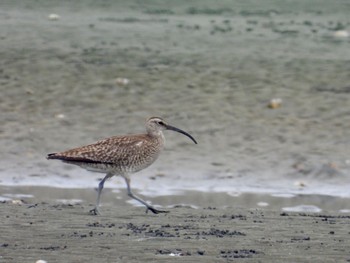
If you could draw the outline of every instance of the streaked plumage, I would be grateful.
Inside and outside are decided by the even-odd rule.
[[[151,165],[158,157],[164,146],[165,140],[162,131],[167,129],[179,132],[187,136],[196,143],[195,139],[187,133],[179,129],[169,125],[159,117],[153,117],[147,120],[146,125],[147,134],[117,136],[111,137],[97,142],[93,144],[88,145],[62,152],[49,154],[46,158],[51,159],[58,159],[70,164],[74,164],[91,171],[107,173],[105,177],[99,184],[97,201],[95,209],[91,210],[95,215],[99,213],[98,209],[99,205],[100,197],[104,184],[105,180],[115,175],[119,175],[123,176],[126,182],[129,196],[145,205],[148,209],[155,213],[167,211],[157,210],[135,195],[131,192],[129,174],[137,172]]]

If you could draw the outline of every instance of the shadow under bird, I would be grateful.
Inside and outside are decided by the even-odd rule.
[[[90,212],[96,215],[100,214],[99,210],[100,198],[105,181],[115,175],[121,175],[125,180],[127,188],[128,196],[136,200],[146,206],[146,213],[149,210],[156,214],[169,212],[162,210],[157,210],[145,201],[133,194],[130,185],[130,179],[129,175],[144,169],[152,164],[158,157],[164,147],[165,141],[163,133],[164,130],[172,130],[183,134],[190,138],[196,144],[196,140],[188,133],[180,129],[167,124],[161,117],[151,117],[146,122],[146,129],[147,133],[143,134],[116,136],[105,139],[92,144],[57,153],[48,154],[47,159],[57,159],[67,163],[77,165],[91,171],[106,173],[106,175],[100,182],[98,186],[98,191],[96,205]]]

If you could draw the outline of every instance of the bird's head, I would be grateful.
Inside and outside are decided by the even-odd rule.
[[[161,135],[162,131],[167,130],[172,130],[177,132],[183,134],[188,137],[196,144],[197,144],[197,142],[191,135],[184,131],[180,129],[170,125],[161,118],[159,117],[152,117],[148,119],[146,123],[146,129],[148,133],[148,134],[152,135],[157,136]]]

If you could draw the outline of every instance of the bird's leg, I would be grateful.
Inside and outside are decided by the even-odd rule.
[[[168,213],[169,211],[162,210],[158,210],[153,207],[146,202],[140,198],[134,195],[131,190],[130,185],[130,178],[126,176],[123,176],[124,180],[125,179],[127,186],[128,196],[136,200],[146,206],[146,214],[148,211],[149,210],[155,214],[162,213]]]
[[[99,209],[100,199],[100,198],[104,184],[106,180],[113,176],[113,174],[109,173],[107,173],[105,177],[101,180],[98,186],[98,192],[97,197],[96,204],[94,209],[90,210],[90,213],[94,215],[100,215]]]

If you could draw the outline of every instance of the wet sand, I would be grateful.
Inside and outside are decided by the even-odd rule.
[[[263,209],[252,209],[228,207],[224,209],[213,207],[205,207],[197,209],[185,207],[174,207],[169,214],[156,215],[144,213],[143,208],[119,207],[103,206],[103,216],[88,215],[87,210],[94,207],[81,204],[54,204],[50,203],[16,204],[4,202],[0,203],[1,214],[0,262],[35,262],[40,259],[51,262],[173,262],[175,257],[181,257],[181,262],[295,262],[348,262],[350,258],[350,242],[349,233],[350,216],[325,213],[300,213],[280,212]]]
[[[106,189],[102,197],[101,216],[90,215],[88,211],[94,207],[95,193],[90,189],[72,189],[66,190],[54,188],[32,187],[7,188],[1,187],[1,191],[7,194],[9,200],[0,202],[1,237],[0,242],[0,262],[35,262],[40,259],[51,262],[173,262],[179,256],[183,262],[228,262],[233,261],[256,262],[348,262],[350,258],[350,213],[339,213],[332,209],[331,201],[326,210],[316,213],[312,210],[304,212],[288,212],[275,205],[259,207],[254,195],[231,198],[223,198],[223,194],[195,193],[186,193],[182,196],[169,196],[161,198],[143,198],[160,208],[168,210],[170,213],[155,215],[150,213],[146,214],[143,206],[133,206],[134,202],[129,202],[125,191],[118,193]],[[293,204],[299,204],[306,200],[302,197]],[[285,206],[292,206],[292,202],[288,204],[289,199],[285,199]],[[265,196],[261,196],[260,201],[268,201]],[[19,193],[16,198],[9,193]],[[190,205],[180,204],[186,200]],[[36,197],[29,194],[36,193]]]

